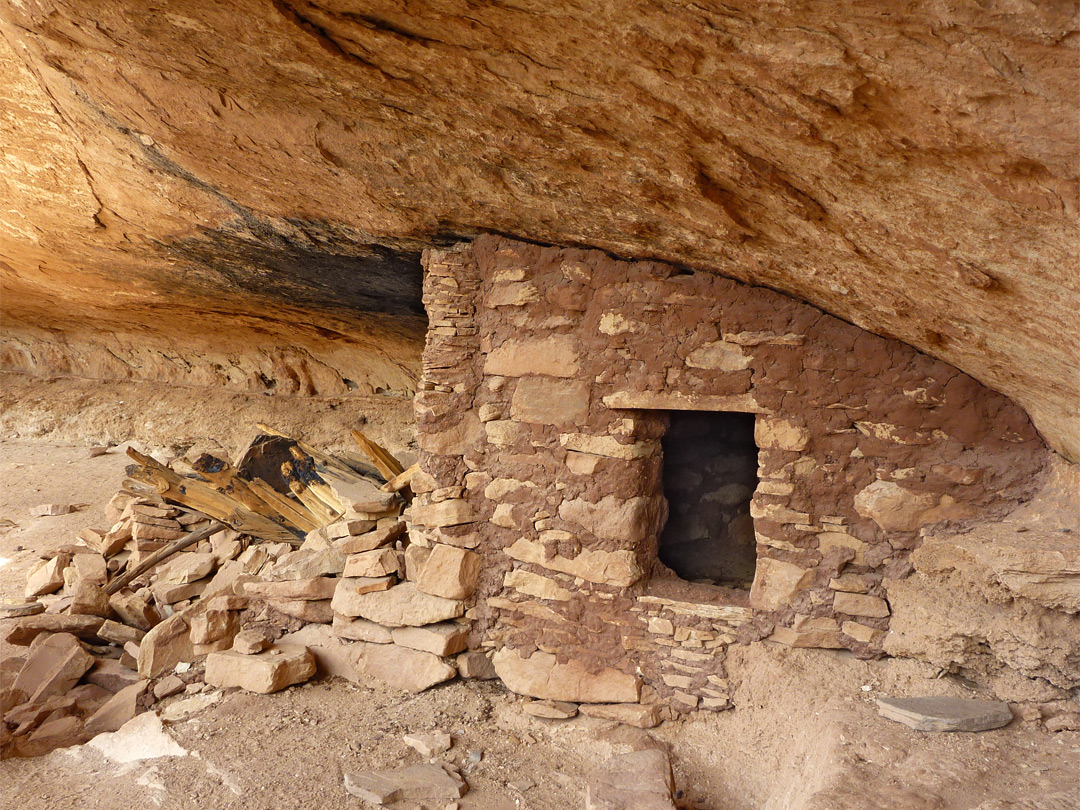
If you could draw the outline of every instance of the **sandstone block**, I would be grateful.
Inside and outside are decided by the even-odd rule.
[[[846,532],[838,531],[825,531],[817,534],[818,544],[819,549],[823,555],[828,553],[832,549],[836,547],[850,548],[855,552],[851,562],[857,565],[865,565],[865,559],[866,543]]]
[[[793,564],[767,557],[758,558],[755,576],[751,589],[750,602],[751,606],[760,610],[777,610],[788,606],[798,593],[812,585],[814,573]]]
[[[141,641],[138,659],[138,672],[145,678],[155,678],[176,666],[177,663],[191,661],[197,657],[190,639],[190,629],[187,618],[182,613],[177,613],[153,627]]]
[[[564,500],[559,509],[559,516],[564,520],[580,525],[598,538],[630,543],[640,542],[654,530],[659,504],[656,498],[637,497],[625,499],[609,494],[596,503],[581,499]]]
[[[75,636],[67,633],[56,633],[33,644],[26,659],[10,688],[9,700],[14,701],[12,705],[25,702],[40,703],[50,697],[63,695],[74,686],[94,663],[96,659],[84,650]]]
[[[237,560],[230,560],[220,566],[215,574],[206,585],[201,595],[202,600],[210,600],[220,595],[235,594],[239,584],[255,578],[247,573],[245,565]]]
[[[493,662],[497,673],[510,691],[538,698],[580,703],[633,703],[639,701],[641,684],[637,677],[606,666],[594,674],[574,659],[560,665],[552,653],[536,652],[526,659],[514,650],[504,648],[494,653]]]
[[[364,680],[368,644],[350,644],[343,642],[327,624],[310,624],[294,632],[287,634],[280,639],[279,644],[306,647],[314,657],[317,671],[320,675],[343,678],[353,683],[359,684]]]
[[[613,704],[584,704],[579,707],[580,714],[596,718],[615,721],[639,728],[648,729],[658,726],[662,720],[659,705],[644,705],[636,703],[615,703]]]
[[[885,632],[868,626],[851,621],[844,621],[841,626],[841,630],[844,634],[864,643],[873,643],[881,640],[886,636]]]
[[[207,610],[230,611],[238,611],[243,610],[249,607],[250,600],[247,596],[234,593],[224,592],[226,593],[219,593],[206,599],[203,605]],[[246,582],[241,582],[238,585],[241,590]]]
[[[339,551],[346,554],[358,553],[373,550],[391,544],[404,535],[407,529],[407,524],[403,521],[395,521],[384,525],[380,525],[371,531],[355,537],[350,537],[335,544]]]
[[[387,627],[365,619],[355,619],[334,613],[332,628],[333,633],[341,638],[380,644],[389,644],[393,641],[391,628]]]
[[[412,542],[404,551],[403,556],[405,574],[405,578],[410,581],[415,582],[419,577],[424,565],[431,553],[432,548],[420,545],[416,542]]]
[[[568,451],[565,462],[567,467],[573,475],[586,476],[590,476],[595,474],[602,466],[605,457],[588,453],[573,451]]]
[[[360,592],[352,583],[356,580],[344,579],[338,587],[332,605],[334,611],[346,616],[361,617],[385,626],[421,626],[455,618],[464,614],[464,603],[419,591],[413,583],[406,582],[380,592]]]
[[[507,282],[493,285],[484,300],[484,305],[489,308],[506,307],[521,307],[539,300],[540,292],[532,282]]]
[[[270,599],[267,603],[272,608],[286,615],[306,622],[327,624],[332,621],[334,613],[331,607],[331,600],[296,600]]]
[[[138,542],[150,540],[161,541],[171,541],[179,539],[188,532],[179,526],[175,521],[168,521],[168,526],[155,522],[144,521],[137,518],[131,524],[132,539]]]
[[[808,429],[789,420],[775,417],[758,416],[755,422],[755,442],[759,448],[799,452],[804,450],[810,439]]]
[[[39,634],[68,633],[84,639],[94,638],[104,622],[100,617],[84,615],[76,616],[47,613],[20,618],[5,626],[5,641],[16,646],[29,646]]]
[[[24,601],[18,602],[0,602],[0,620],[38,615],[45,612],[46,608],[44,603],[31,599],[25,599]]]
[[[97,636],[106,641],[123,646],[125,644],[132,642],[136,644],[140,643],[142,639],[145,635],[145,631],[109,620],[105,620],[97,632]]]
[[[174,604],[201,596],[210,581],[208,578],[194,582],[181,584],[158,582],[149,587],[157,604]]]
[[[489,481],[484,488],[483,493],[485,498],[495,501],[501,501],[509,495],[521,489],[535,489],[537,485],[533,482],[509,478],[494,478]]]
[[[56,749],[70,747],[85,742],[89,735],[85,731],[82,720],[74,716],[69,716],[46,721],[24,741],[19,741],[17,749],[18,755],[25,757],[33,757],[42,755]]]
[[[392,644],[393,645],[373,645],[368,647],[365,653],[365,674],[377,678],[395,688],[417,693],[454,677],[457,673],[455,667],[439,657],[433,654]]]
[[[161,700],[184,691],[186,685],[182,679],[174,674],[161,679],[153,688],[153,693],[156,700]]]
[[[431,653],[438,656],[449,656],[460,652],[466,648],[469,629],[467,625],[458,624],[454,622],[442,622],[421,627],[397,627],[392,630],[392,641],[397,645]]]
[[[884,618],[890,616],[890,610],[886,601],[877,597],[862,594],[843,592],[837,592],[834,597],[833,607],[837,612],[849,615],[873,618]]]
[[[721,341],[715,341],[703,345],[688,354],[685,361],[687,366],[694,368],[733,372],[748,368],[752,359],[738,344]]]
[[[494,525],[506,528],[515,528],[517,524],[514,518],[513,513],[514,505],[509,503],[499,503],[496,507],[490,521]]]
[[[484,434],[483,426],[476,414],[470,410],[466,412],[458,422],[435,433],[421,432],[417,437],[418,444],[422,450],[437,455],[461,455],[483,440]],[[432,477],[424,472],[413,479],[413,493],[421,494],[417,487],[435,489],[437,485]]]
[[[156,608],[151,605],[141,597],[128,591],[121,590],[111,595],[109,599],[111,608],[124,624],[143,630],[148,631],[162,620]]]
[[[40,505],[30,508],[29,513],[32,517],[57,516],[71,513],[75,511],[75,506],[68,504],[59,504],[49,503]]]
[[[417,589],[426,593],[450,599],[466,599],[475,592],[479,573],[481,559],[478,553],[442,544],[433,547],[416,580]]]
[[[869,485],[857,494],[854,502],[856,511],[864,517],[872,519],[885,531],[914,531],[926,524],[925,516],[939,501],[933,494],[925,492],[916,492],[902,487],[894,482],[878,480]]]
[[[235,612],[224,610],[207,610],[192,617],[189,623],[190,640],[194,644],[208,644],[227,639],[230,647],[233,638],[239,631],[239,620]]]
[[[380,577],[398,574],[398,557],[393,548],[383,548],[351,555],[347,558],[342,577]]]
[[[89,683],[99,687],[111,693],[115,693],[143,679],[138,672],[113,659],[99,659],[85,675],[85,680]]]
[[[569,719],[575,717],[578,713],[579,708],[576,703],[550,700],[536,700],[523,704],[523,711],[529,715],[545,719]]]
[[[516,377],[530,375],[543,375],[566,378],[576,376],[580,366],[576,339],[565,335],[552,335],[540,338],[524,339],[508,339],[488,353],[484,366],[484,374],[489,375]]]
[[[234,636],[232,649],[241,654],[250,655],[256,654],[264,650],[270,645],[270,641],[265,632],[255,628],[241,631]]]
[[[476,651],[464,652],[457,656],[456,662],[460,676],[467,679],[486,680],[491,680],[498,677],[491,659],[487,654]]]
[[[844,645],[840,642],[839,633],[839,626],[835,619],[827,617],[812,618],[800,615],[796,615],[792,628],[782,627],[777,627],[767,639],[793,647],[810,648],[841,649]]]
[[[64,569],[71,563],[71,554],[61,553],[49,560],[38,563],[31,567],[27,577],[27,581],[24,593],[27,598],[36,597],[56,592],[64,586]]]
[[[300,550],[283,555],[270,571],[270,578],[276,581],[305,579],[340,574],[344,567],[346,556],[341,549],[335,547],[320,551]]]
[[[658,442],[646,441],[631,443],[622,443],[614,436],[603,435],[599,436],[577,433],[573,434],[561,434],[559,443],[568,450],[592,455],[625,460],[631,460],[651,457],[658,447]]]
[[[254,655],[246,655],[233,651],[215,652],[206,657],[205,683],[222,688],[237,687],[253,692],[268,694],[310,679],[316,672],[315,658],[305,647],[278,645]]]
[[[829,589],[850,593],[866,593],[869,587],[869,583],[864,575],[847,573],[829,580]]]
[[[588,417],[591,394],[591,385],[585,381],[552,379],[544,377],[526,377],[519,380],[511,402],[511,417],[520,422],[556,425],[584,424]]]
[[[304,600],[323,600],[332,599],[335,590],[340,580],[333,577],[320,576],[309,578],[266,582],[262,581],[251,581],[243,583],[240,587],[244,595],[267,599]]]
[[[114,695],[85,722],[85,728],[88,734],[92,736],[97,734],[117,731],[122,725],[144,710],[139,704],[139,699],[145,694],[150,682],[146,680],[141,680],[122,689]]]
[[[430,732],[428,733],[419,733],[407,734],[403,736],[403,742],[413,748],[425,758],[435,757],[449,750],[452,745],[452,739],[450,735],[444,732]]]
[[[70,604],[68,608],[69,613],[73,615],[93,615],[106,618],[112,614],[109,595],[99,586],[89,582],[80,581],[73,591]]]
[[[522,593],[542,599],[557,601],[569,601],[572,595],[568,589],[561,586],[555,580],[520,569],[513,569],[504,576],[504,587],[512,588]]]
[[[513,545],[503,551],[519,561],[532,563],[545,568],[585,579],[591,582],[627,587],[640,579],[645,574],[637,561],[636,555],[631,550],[609,551],[583,549],[572,559],[556,554],[548,556],[546,547],[541,542],[533,542],[520,537]]]
[[[104,585],[108,579],[108,573],[105,559],[99,554],[84,553],[73,555],[69,569],[73,571],[77,580],[97,585]]]
[[[411,510],[411,519],[415,523],[429,527],[443,527],[460,525],[476,521],[476,512],[467,501],[460,499],[451,499],[440,502],[423,505],[414,505]]]

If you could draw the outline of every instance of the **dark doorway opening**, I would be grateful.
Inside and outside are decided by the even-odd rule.
[[[669,503],[669,518],[659,540],[658,558],[682,579],[749,590],[754,577],[756,562],[756,542],[749,504],[757,484],[757,448],[754,442],[754,415],[742,413],[688,412],[676,411],[670,413],[670,426],[663,440],[664,468],[663,475],[664,493]]]

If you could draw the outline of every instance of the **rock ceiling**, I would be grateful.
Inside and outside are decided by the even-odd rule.
[[[783,290],[879,334],[902,338],[1016,399],[1056,449],[1080,459],[1078,308],[1077,19],[1073,2],[758,2],[547,2],[235,0],[229,3],[14,0],[0,6],[0,266],[6,320],[64,327],[140,322],[151,331],[159,310],[255,312],[271,303],[282,320],[297,306],[358,307],[377,319],[412,317],[401,291],[415,288],[408,252],[490,230],[547,243],[595,246],[625,257],[660,258]],[[351,298],[322,276],[362,275],[375,268]],[[235,262],[206,261],[222,245]]]

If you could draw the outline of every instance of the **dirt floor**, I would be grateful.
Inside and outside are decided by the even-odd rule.
[[[1066,810],[1080,807],[1080,732],[1051,733],[1021,714],[1005,729],[981,733],[927,734],[915,732],[877,715],[875,697],[943,694],[980,697],[979,684],[938,677],[939,669],[913,660],[858,661],[846,653],[799,650],[763,644],[732,650],[728,671],[736,685],[735,710],[667,722],[649,732],[585,717],[550,722],[524,714],[521,699],[495,682],[451,682],[414,696],[373,682],[358,686],[339,679],[317,681],[268,696],[212,689],[168,698],[156,707],[166,717],[163,733],[186,753],[124,762],[138,746],[130,730],[121,731],[113,750],[97,741],[36,759],[0,761],[0,808],[267,808],[363,808],[364,803],[344,792],[343,772],[422,762],[401,738],[407,732],[439,730],[452,734],[455,745],[442,757],[459,765],[471,791],[461,801],[461,810],[574,810],[585,807],[585,782],[599,761],[658,740],[670,748],[681,807],[699,810],[827,810],[875,808],[966,810]],[[31,562],[72,539],[81,528],[102,526],[104,505],[120,485],[127,460],[119,449],[89,459],[88,447],[103,441],[135,440],[141,448],[169,455],[191,449],[235,452],[258,421],[278,422],[286,430],[301,428],[314,444],[345,447],[346,429],[367,411],[368,429],[399,452],[409,450],[408,403],[292,400],[162,390],[149,386],[84,384],[68,380],[38,384],[3,374],[0,403],[0,598],[20,595]],[[27,510],[46,501],[86,504],[72,515],[31,519]],[[0,657],[18,650],[0,645]]]

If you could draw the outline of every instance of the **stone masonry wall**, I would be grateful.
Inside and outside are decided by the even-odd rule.
[[[569,700],[665,702],[675,710],[729,706],[723,658],[727,645],[764,638],[796,646],[847,648],[859,655],[879,655],[891,614],[881,581],[906,577],[922,531],[939,525],[997,518],[1031,495],[1046,461],[1047,449],[1020,408],[962,373],[899,342],[876,336],[773,291],[658,263],[618,261],[598,251],[557,249],[486,236],[471,244],[425,254],[424,300],[431,321],[416,405],[422,474],[415,483],[411,539],[423,548],[443,544],[476,550],[483,560],[478,591],[471,604],[472,647],[494,649],[496,668],[509,687],[523,693]],[[657,560],[656,543],[666,518],[660,445],[671,409],[755,413],[759,484],[751,501],[759,561],[752,589],[746,592],[683,582]]]

